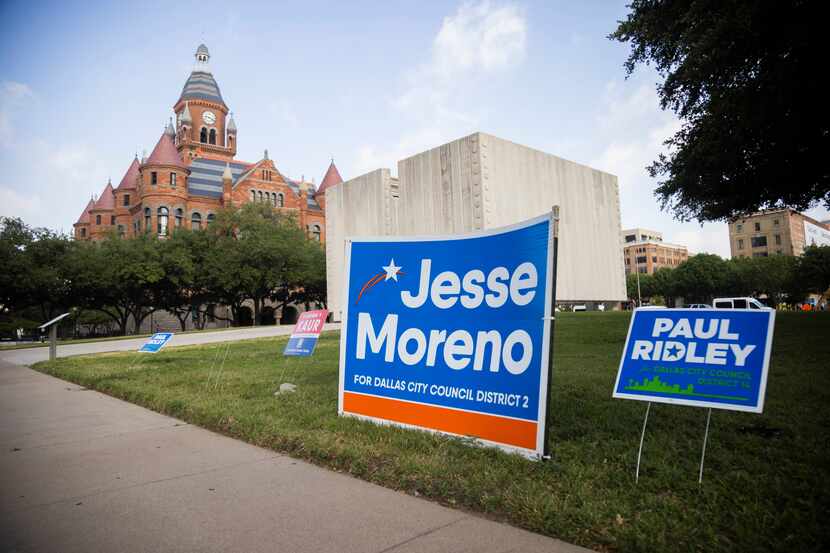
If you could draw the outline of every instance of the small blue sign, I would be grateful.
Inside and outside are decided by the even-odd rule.
[[[143,352],[156,353],[164,347],[172,338],[174,334],[172,333],[159,332],[154,334],[138,351]]]
[[[612,397],[629,399],[762,413],[769,363],[775,314],[775,310],[677,309],[637,309],[633,314]]]

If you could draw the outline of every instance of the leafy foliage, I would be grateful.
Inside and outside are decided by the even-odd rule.
[[[796,304],[804,300],[810,292],[821,294],[830,289],[830,247],[814,247],[807,248],[801,257],[780,256],[723,259],[715,255],[701,254],[693,256],[676,268],[661,268],[652,275],[640,275],[640,289],[643,300],[656,296],[665,297],[669,305],[675,297],[683,297],[686,303],[709,303],[714,297],[733,296],[765,296],[772,307],[782,303]],[[628,297],[633,300],[637,299],[636,275],[627,275]]]
[[[640,64],[654,64],[664,81],[658,87],[662,109],[672,109],[683,121],[683,127],[666,143],[671,153],[662,155],[648,168],[652,176],[662,177],[655,195],[682,220],[720,220],[774,206],[787,206],[802,210],[819,200],[830,207],[830,175],[824,162],[830,143],[830,112],[819,107],[825,104],[825,93],[817,75],[826,60],[824,39],[815,27],[827,10],[822,2],[799,0],[760,2],[748,0],[705,1],[685,0],[664,2],[632,0],[630,13],[609,38],[630,44],[631,50],[625,65],[628,75]]]
[[[325,256],[319,243],[308,239],[293,217],[279,213],[262,204],[248,204],[240,208],[232,207],[222,210],[213,224],[203,231],[176,229],[165,240],[147,233],[127,241],[113,234],[98,242],[77,242],[44,229],[31,229],[20,219],[0,219],[0,296],[0,313],[8,311],[7,319],[29,315],[32,308],[41,310],[34,318],[48,319],[60,310],[78,309],[72,319],[80,322],[95,311],[105,315],[126,335],[131,322],[135,328],[152,312],[163,309],[175,314],[184,330],[189,317],[202,329],[211,304],[229,305],[234,323],[264,321],[263,310],[268,300],[280,308],[291,303],[325,303]],[[245,302],[253,304],[253,317],[246,316]],[[95,326],[104,326],[96,318]]]

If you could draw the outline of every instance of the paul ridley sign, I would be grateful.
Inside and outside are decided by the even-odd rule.
[[[509,228],[461,237],[347,241],[344,324],[341,340],[339,413],[473,438],[532,456],[543,454],[547,386],[553,240],[551,216],[544,216]]]
[[[328,314],[328,310],[316,310],[301,313],[284,351],[282,355],[291,356],[308,356],[312,355]]]
[[[160,332],[154,334],[146,343],[142,345],[138,351],[143,352],[156,353],[172,339],[174,333],[164,333]]]
[[[613,397],[762,413],[774,322],[775,311],[672,309],[648,310],[637,309],[633,315],[614,390]]]

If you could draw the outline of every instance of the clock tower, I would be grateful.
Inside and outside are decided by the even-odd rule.
[[[230,160],[236,155],[236,126],[222,97],[209,65],[210,54],[206,46],[201,43],[195,53],[195,65],[183,88],[180,97],[174,106],[177,121],[175,141],[177,149],[186,163],[197,157],[206,157]]]

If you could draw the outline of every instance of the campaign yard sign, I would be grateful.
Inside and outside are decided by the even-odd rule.
[[[612,397],[762,413],[775,317],[775,310],[675,309],[637,309],[633,314]]]
[[[172,338],[174,334],[166,332],[158,332],[152,335],[148,341],[144,343],[138,351],[141,352],[156,353],[164,347]]]
[[[465,437],[536,458],[543,455],[547,401],[553,262],[553,215],[547,215],[510,227],[461,236],[363,239],[346,241],[346,280],[340,353],[339,414]]]
[[[308,356],[312,355],[319,337],[328,315],[328,311],[324,309],[303,312],[300,315],[294,329],[284,350],[283,355],[288,356]]]

